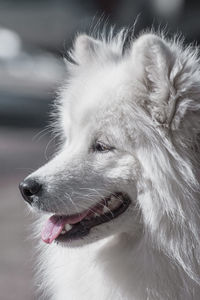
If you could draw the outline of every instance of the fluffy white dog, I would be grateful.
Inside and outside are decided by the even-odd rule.
[[[185,47],[177,39],[167,40],[161,34],[147,33],[130,42],[124,51],[124,43],[126,32],[122,31],[115,36],[95,39],[86,35],[80,35],[76,38],[73,49],[70,53],[72,59],[66,62],[68,75],[59,95],[56,107],[56,127],[63,137],[62,146],[53,159],[25,179],[20,186],[24,198],[40,216],[36,231],[42,231],[41,252],[39,268],[40,276],[38,282],[43,291],[42,299],[65,300],[195,300],[200,299],[200,228],[199,163],[200,101],[200,67],[197,48],[191,46]]]

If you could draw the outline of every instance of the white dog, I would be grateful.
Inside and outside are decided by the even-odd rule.
[[[147,33],[132,41],[124,51],[125,32],[122,31],[115,36],[95,39],[86,35],[80,35],[76,38],[73,49],[70,53],[72,60],[66,62],[68,77],[60,92],[59,100],[56,106],[56,127],[63,137],[63,143],[55,157],[45,165],[29,176],[20,185],[23,196],[40,215],[36,230],[42,231],[41,248],[38,283],[43,291],[42,299],[65,300],[195,300],[200,299],[200,216],[198,135],[200,131],[200,66],[197,50],[191,46],[185,48],[178,39],[168,40],[161,35]]]

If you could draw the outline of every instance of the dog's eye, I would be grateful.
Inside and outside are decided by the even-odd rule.
[[[94,152],[107,152],[113,150],[114,148],[103,143],[98,141],[96,141],[93,146],[92,148]]]

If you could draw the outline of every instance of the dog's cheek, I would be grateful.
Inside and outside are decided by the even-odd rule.
[[[113,163],[111,168],[108,168],[105,173],[105,175],[108,179],[113,180],[116,182],[117,180],[117,182],[126,184],[132,180],[134,181],[138,175],[139,173],[139,164],[135,157],[134,157],[131,155],[124,155]]]

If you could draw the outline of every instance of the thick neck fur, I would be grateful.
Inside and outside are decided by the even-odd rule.
[[[109,238],[100,242],[78,249],[63,249],[56,246],[46,249],[43,273],[44,278],[43,283],[47,282],[47,286],[42,285],[48,300],[51,293],[54,300],[61,300],[72,299],[76,300],[81,299],[86,300],[92,298],[92,299],[141,300],[196,300],[200,290],[199,286],[184,273],[181,267],[174,263],[173,259],[165,255],[162,250],[153,249],[150,242],[148,244],[145,234],[139,237],[132,237],[128,234],[124,233],[117,237]]]
[[[139,155],[142,159],[145,177],[143,177],[140,189],[139,200],[141,208],[143,212],[146,236],[145,243],[151,245],[161,256],[161,261],[158,256],[153,255],[154,258],[163,268],[162,272],[166,280],[177,288],[177,279],[180,278],[179,285],[188,294],[187,299],[197,299],[197,294],[195,294],[193,285],[199,286],[200,280],[200,256],[199,252],[200,246],[199,230],[200,226],[199,209],[199,192],[198,188],[199,184],[197,175],[199,164],[195,157],[197,155],[191,149],[191,144],[190,146],[185,143],[185,148],[183,148],[181,143],[176,145],[169,143],[167,138],[157,144],[155,140],[150,147],[151,149],[140,150]],[[169,298],[170,299],[186,299],[186,298],[178,296]],[[180,131],[178,143],[181,139],[181,133]],[[145,156],[145,151],[149,153]],[[164,299],[168,299],[165,295]]]
[[[150,243],[148,244],[145,234],[138,239],[132,239],[129,235],[123,234],[99,254],[101,265],[103,261],[104,274],[112,279],[113,283],[117,286],[120,297],[114,299],[131,299],[142,300],[146,299],[157,300],[177,300],[196,299],[195,296],[199,290],[199,287],[185,274],[184,274],[179,266],[174,264],[174,262],[161,251],[152,247]]]

